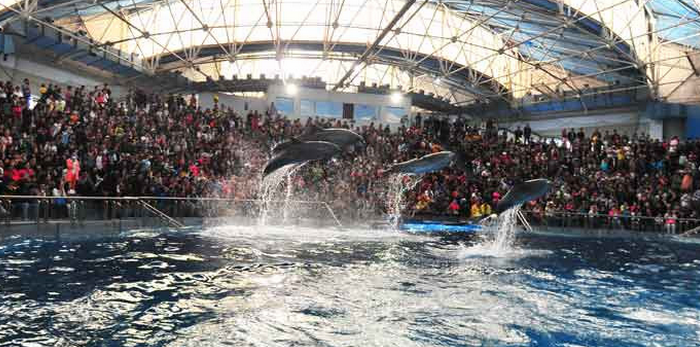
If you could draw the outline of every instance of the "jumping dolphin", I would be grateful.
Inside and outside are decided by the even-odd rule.
[[[392,165],[383,172],[389,173],[420,174],[437,171],[451,164],[455,157],[455,153],[448,151],[442,151],[422,156],[424,157],[413,159]]]
[[[304,142],[296,140],[292,140],[286,147],[278,152],[267,164],[264,169],[263,176],[266,176],[271,173],[284,166],[291,164],[303,163],[303,162],[327,159],[340,152],[340,148],[336,144],[323,141],[308,141]]]
[[[509,190],[503,198],[498,203],[494,212],[496,213],[500,213],[515,206],[537,199],[545,195],[552,187],[552,183],[546,179],[533,179],[516,185]]]
[[[330,128],[326,129],[318,128],[312,128],[312,130],[297,137],[295,139],[299,141],[323,141],[332,143],[343,149],[358,142],[364,143],[362,136],[350,130],[341,128]],[[286,141],[274,147],[272,151],[272,155],[276,155],[294,143],[294,141]]]

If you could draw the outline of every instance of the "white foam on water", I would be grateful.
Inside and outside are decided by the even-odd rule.
[[[629,308],[626,313],[622,314],[622,316],[632,319],[649,323],[650,324],[666,325],[683,324],[690,326],[696,326],[700,329],[700,325],[693,315],[693,313],[688,310],[682,310],[685,312],[665,312],[660,310],[656,310],[652,308],[641,307]]]
[[[481,243],[471,246],[462,245],[459,249],[456,256],[458,259],[464,261],[474,259],[483,259],[487,258],[494,259],[513,260],[532,257],[545,257],[551,255],[553,252],[549,250],[518,248],[512,248],[505,251],[495,249],[488,244]]]
[[[416,235],[405,233],[397,233],[386,230],[357,228],[319,228],[296,226],[264,225],[226,225],[208,228],[201,231],[200,234],[204,236],[230,240],[243,239],[249,239],[263,242],[275,240],[289,240],[300,243],[309,242],[320,242],[334,240],[362,241],[363,240],[389,240],[408,239],[417,241],[420,240],[430,240],[425,236]]]

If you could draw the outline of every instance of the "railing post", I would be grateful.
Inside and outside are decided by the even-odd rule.
[[[43,211],[44,213],[44,222],[47,223],[49,222],[50,216],[50,212],[53,204],[53,200],[51,199],[46,199],[45,201],[44,199],[45,207]]]
[[[27,201],[25,200],[19,203],[20,210],[22,222],[23,221],[29,220],[28,211],[29,205]]]
[[[342,224],[341,223],[336,216],[334,212],[330,207],[327,202],[323,202],[323,203],[328,210],[335,221],[335,222],[339,225],[337,226],[342,228]]]
[[[68,199],[67,201],[68,207],[69,220],[70,220],[71,227],[75,227],[77,222],[76,217],[77,202],[76,201],[72,199]]]
[[[115,214],[114,213],[115,207],[116,209],[115,201],[109,200],[107,200],[106,203],[107,208],[106,211],[106,217],[105,219],[109,220],[114,219]]]
[[[138,207],[139,214],[136,218],[139,222],[140,226],[144,226],[146,222],[145,221],[145,220],[147,213],[145,213],[145,207],[142,202],[141,198],[137,198],[134,202]]]
[[[7,227],[11,226],[10,225],[11,214],[12,212],[10,207],[6,207],[5,200],[0,200],[0,213],[2,213],[2,218]]]
[[[39,209],[40,199],[35,199],[30,204],[31,218],[36,222],[34,223],[39,224],[40,221],[39,216]]]
[[[78,215],[79,225],[83,228],[85,224],[86,214],[85,201],[81,200],[79,202],[79,208]]]

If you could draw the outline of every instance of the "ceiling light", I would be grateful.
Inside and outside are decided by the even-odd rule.
[[[391,95],[391,100],[393,104],[398,104],[400,103],[402,98],[402,94],[399,92],[393,92]]]

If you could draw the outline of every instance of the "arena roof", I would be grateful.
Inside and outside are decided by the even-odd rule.
[[[528,97],[530,92],[557,98],[567,94],[580,96],[591,90],[634,90],[648,88],[660,74],[652,69],[659,58],[660,45],[674,44],[684,51],[696,51],[700,46],[700,14],[698,0],[472,0],[419,1],[413,0],[181,0],[0,0],[0,22],[6,27],[22,33],[22,22],[41,23],[67,33],[81,33],[97,50],[109,47],[138,57],[145,70],[154,73],[177,71],[194,81],[263,74],[283,77],[320,76],[331,89],[355,90],[360,83],[386,85],[406,91],[422,90],[443,96],[455,105],[467,105],[477,100],[485,102],[509,102]]]

